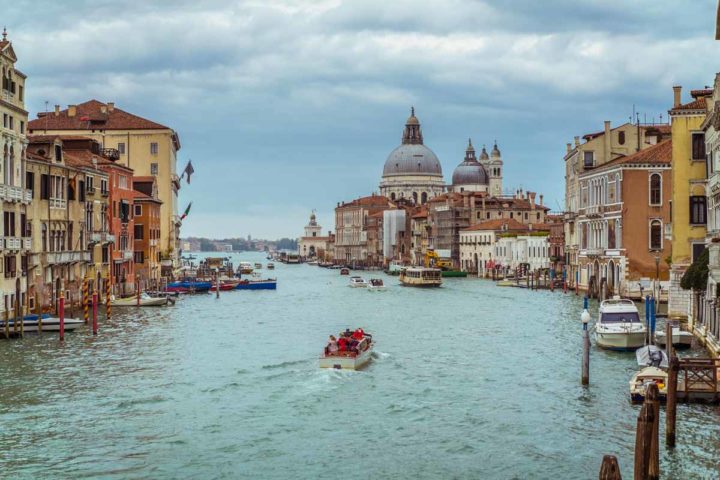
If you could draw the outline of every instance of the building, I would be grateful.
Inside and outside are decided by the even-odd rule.
[[[474,148],[470,139],[466,150],[464,160],[454,169],[452,177],[452,184],[448,190],[452,192],[461,193],[466,191],[471,192],[488,192],[489,184],[489,178],[485,167],[477,160]],[[487,157],[484,147],[482,153]]]
[[[522,232],[503,232],[497,235],[495,246],[495,266],[510,271],[517,269],[528,272],[550,268],[549,247],[548,237],[549,232],[546,226],[540,226],[538,230],[533,229]]]
[[[566,277],[570,287],[575,287],[579,279],[579,233],[577,229],[577,218],[580,207],[580,175],[615,159],[635,153],[670,137],[670,126],[663,124],[644,125],[628,123],[612,128],[610,121],[604,121],[604,130],[584,135],[582,144],[579,136],[574,137],[574,145],[568,142],[564,158],[565,168],[565,200],[564,223]]]
[[[712,90],[691,90],[692,101],[682,104],[682,88],[676,85],[673,89],[674,97],[673,108],[669,111],[672,131],[672,213],[671,236],[673,245],[668,310],[669,318],[686,318],[690,305],[691,293],[682,289],[679,282],[691,263],[702,254],[706,246],[707,203],[706,186],[707,176],[704,133],[701,127],[707,115],[706,99],[712,95]]]
[[[406,123],[402,138],[402,143],[390,153],[386,160],[380,185],[380,195],[394,201],[401,198],[410,199],[416,204],[424,204],[431,198],[444,192],[445,188],[441,166],[438,158],[432,150],[424,145],[421,127],[413,108],[411,114]]]
[[[88,280],[92,290],[108,278],[108,249],[113,239],[108,236],[108,226],[105,217],[107,210],[107,199],[100,193],[95,195],[94,182],[103,183],[107,189],[107,176],[97,168],[98,160],[104,158],[97,143],[90,139],[74,137],[65,139],[52,135],[28,136],[26,181],[34,199],[27,209],[27,229],[34,232],[31,258],[28,264],[29,275],[28,282],[33,304],[36,299],[42,308],[54,309],[61,294],[71,302],[80,298],[83,281]]]
[[[629,296],[639,296],[641,283],[651,281],[667,282],[669,274],[667,260],[671,251],[671,242],[664,237],[665,226],[670,220],[670,200],[672,192],[671,160],[673,148],[673,140],[666,140],[630,155],[614,159],[579,175],[580,202],[576,221],[579,245],[577,265],[579,288],[588,291],[591,296],[598,297],[604,287],[608,295],[617,294]]]
[[[110,252],[112,286],[114,295],[124,296],[134,294],[136,286],[135,267],[134,262],[135,254],[134,231],[134,206],[135,191],[133,187],[133,170],[111,158],[112,159],[99,159],[98,164],[100,169],[107,173],[109,181],[108,203],[109,207],[109,229],[115,240]]]
[[[564,215],[547,215],[546,220],[549,230],[549,235],[548,239],[550,251],[550,267],[558,276],[562,276],[565,271],[565,242]]]
[[[132,179],[134,194],[133,202],[134,232],[134,263],[135,273],[139,281],[144,285],[158,286],[161,275],[160,231],[162,222],[161,217],[161,208],[162,202],[159,200],[156,177],[150,176],[137,176]],[[228,251],[232,251],[232,245]]]
[[[180,185],[176,167],[176,156],[181,147],[179,137],[175,131],[163,125],[116,108],[113,102],[104,103],[94,100],[77,105],[70,105],[63,111],[56,105],[54,111],[38,113],[38,118],[29,122],[28,129],[31,134],[74,135],[88,137],[98,141],[102,147],[117,150],[119,157],[118,163],[132,169],[137,176],[153,176],[157,178],[158,197],[161,202],[161,235],[159,247],[163,258],[175,267],[179,267],[179,218],[177,210],[177,196]]]
[[[304,235],[299,239],[298,246],[298,250],[301,256],[306,259],[319,259],[324,261],[331,257],[327,256],[329,252],[328,245],[332,238],[332,233],[329,231],[327,236],[322,236],[322,227],[318,222],[314,211],[310,215],[309,223],[305,226]]]
[[[474,273],[481,277],[489,276],[493,268],[501,266],[496,257],[495,247],[498,236],[507,233],[516,233],[527,231],[528,227],[514,219],[501,219],[487,220],[461,230],[460,235],[460,266],[463,271]]]
[[[426,206],[422,206],[410,217],[411,247],[410,263],[414,265],[421,265],[430,246],[430,240],[432,233],[432,227],[428,220],[428,210]]]
[[[379,226],[377,221],[370,221],[370,216],[391,208],[393,205],[385,196],[373,195],[359,198],[350,202],[344,202],[338,205],[335,211],[335,227],[334,260],[338,263],[345,263],[349,265],[382,265],[384,259],[378,251],[381,247],[368,248],[368,222],[372,223],[371,230],[375,230],[375,239],[371,238],[372,242],[381,244],[382,237],[379,233]]]
[[[27,114],[24,101],[25,75],[15,68],[17,58],[12,44],[7,38],[7,33],[3,31],[0,47],[0,66],[2,74],[2,82],[0,98],[0,109],[3,119],[0,140],[0,150],[2,154],[0,165],[0,215],[2,219],[0,230],[0,250],[2,275],[0,275],[0,315],[18,315],[21,307],[27,305],[28,267],[27,262],[31,244],[31,231],[27,229],[26,212],[31,199],[31,193],[26,187],[25,174],[26,170],[25,153],[27,142],[26,134]]]

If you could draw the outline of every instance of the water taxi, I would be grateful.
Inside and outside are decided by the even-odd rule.
[[[275,267],[274,263],[270,262],[271,263],[268,263],[266,268],[269,270],[273,270]]]
[[[340,275],[349,275],[350,272],[348,268],[343,267],[341,268],[340,269]]]
[[[613,350],[634,350],[644,345],[647,332],[646,326],[640,319],[638,309],[631,300],[616,297],[610,300],[603,301],[600,306],[598,320],[595,325],[595,334],[596,342],[600,347]]]
[[[383,280],[378,278],[371,278],[368,283],[367,286],[367,290],[370,291],[384,291],[386,290],[386,286],[384,284]]]
[[[634,375],[629,382],[630,397],[633,403],[643,402],[647,388],[651,383],[655,383],[658,387],[659,397],[662,400],[666,399],[667,393],[667,382],[668,376],[667,369],[669,364],[667,354],[655,345],[650,345],[637,349],[636,354],[638,365],[644,367]]]
[[[352,276],[349,280],[349,286],[355,288],[364,288],[368,285],[365,279],[359,276]]]
[[[439,287],[442,283],[441,269],[421,267],[408,267],[403,269],[400,273],[399,279],[402,285],[418,287]]]
[[[110,303],[112,307],[132,307],[139,306],[143,307],[150,306],[163,306],[168,304],[169,300],[167,295],[163,297],[153,297],[144,292],[139,295],[139,300],[138,295],[122,298],[111,296],[111,301]]]
[[[238,269],[238,273],[243,274],[251,274],[253,271],[253,267],[251,263],[249,262],[240,262]]]
[[[320,368],[346,369],[353,370],[357,370],[363,367],[370,361],[372,352],[373,344],[371,335],[363,332],[361,339],[354,338],[359,343],[348,350],[340,350],[332,351],[327,347],[320,357],[319,362]],[[348,331],[340,335],[340,339],[345,338],[347,342],[353,340]],[[338,344],[342,341],[338,339]]]

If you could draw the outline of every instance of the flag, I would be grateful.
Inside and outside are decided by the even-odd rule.
[[[192,202],[190,202],[186,208],[184,212],[180,218],[181,221],[185,219],[183,218],[186,218],[190,211],[192,204]]]
[[[187,165],[184,170],[181,176],[181,180],[187,173],[187,183],[190,184],[191,175],[195,172],[192,166],[191,160],[189,160]]]

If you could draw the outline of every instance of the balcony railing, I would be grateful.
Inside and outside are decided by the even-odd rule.
[[[46,252],[42,255],[44,256],[43,263],[52,265],[55,264],[62,264],[82,262],[91,262],[91,252],[87,251],[63,251],[61,252]]]
[[[130,250],[126,250],[122,252],[123,254],[122,256],[123,260],[132,260],[134,257],[134,251]]]
[[[87,185],[86,188],[86,194],[91,195],[95,193],[96,189],[95,187],[91,185]]]
[[[64,209],[66,206],[66,201],[65,199],[55,198],[50,198],[49,201],[51,210],[52,209]]]
[[[23,243],[21,238],[17,237],[9,237],[0,237],[0,248],[3,250],[19,250],[23,247]]]
[[[32,193],[30,190],[15,186],[7,185],[0,185],[0,200],[11,202],[20,202],[26,204],[30,203],[32,199]]]
[[[119,159],[120,158],[120,154],[118,150],[113,148],[103,148],[101,151],[102,155],[109,159],[114,161]]]
[[[94,232],[96,233],[91,233],[90,238],[91,242],[95,243],[106,242],[115,242],[115,236],[106,232]]]

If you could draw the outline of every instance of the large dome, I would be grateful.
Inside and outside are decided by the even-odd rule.
[[[401,144],[390,153],[385,163],[383,171],[383,176],[394,175],[431,175],[442,176],[442,171],[440,163],[435,153],[423,144],[408,144]]]

